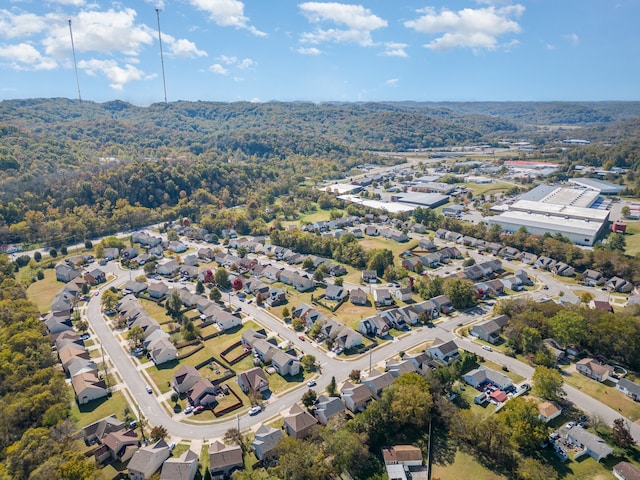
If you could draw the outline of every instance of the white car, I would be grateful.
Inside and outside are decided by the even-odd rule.
[[[253,405],[249,410],[249,415],[256,415],[262,411],[262,407],[258,405]]]
[[[307,387],[312,387],[316,386],[316,381],[312,379],[307,382]]]
[[[152,388],[151,387],[147,385],[146,388],[147,393],[152,394],[153,392]]]
[[[492,352],[492,348],[490,346],[486,345],[482,345],[482,349],[488,351]]]
[[[184,413],[186,414],[190,414],[192,411],[193,413],[194,407],[192,406],[188,406],[184,409]]]
[[[170,442],[168,445],[168,447],[170,451],[174,449],[176,445],[176,443],[174,442]]]

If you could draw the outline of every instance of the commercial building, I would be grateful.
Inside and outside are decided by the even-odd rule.
[[[569,180],[569,183],[571,183],[587,189],[593,190],[603,195],[616,195],[620,193],[624,188],[623,186],[604,181],[598,179],[588,178],[574,178]]]
[[[437,193],[435,193],[405,192],[407,193],[399,193],[391,196],[391,201],[405,204],[419,206],[433,209],[448,202],[449,198],[448,196]]]
[[[545,186],[541,186],[529,192],[518,201],[511,205],[508,210],[496,216],[488,218],[486,222],[490,225],[499,224],[504,231],[515,232],[524,226],[530,234],[560,233],[578,245],[592,246],[600,235],[607,229],[609,217],[609,210],[598,208],[600,204],[599,193],[593,190]]]

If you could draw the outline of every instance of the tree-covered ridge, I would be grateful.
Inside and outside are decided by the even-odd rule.
[[[414,105],[418,107],[425,107],[447,109],[464,115],[473,114],[488,116],[495,116],[518,124],[541,125],[581,125],[597,123],[607,123],[640,118],[640,102],[603,101],[595,102],[562,102],[558,101],[548,102],[488,102],[403,102],[402,105]]]
[[[39,313],[35,305],[26,299],[26,293],[21,285],[13,277],[13,266],[3,254],[0,258],[0,399],[0,478],[22,479],[27,478],[92,478],[93,466],[74,448],[77,430],[73,422],[69,419],[71,400],[62,372],[56,367],[57,362],[51,348],[44,324],[39,319]]]

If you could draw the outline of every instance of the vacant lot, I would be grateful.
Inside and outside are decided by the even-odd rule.
[[[39,311],[42,313],[49,311],[53,300],[57,293],[64,287],[64,283],[56,281],[55,269],[46,269],[42,271],[46,274],[44,279],[31,283],[27,289],[27,295],[29,300],[35,303]]]
[[[79,427],[81,428],[91,424],[103,418],[112,414],[116,414],[120,419],[124,418],[123,413],[124,409],[128,407],[128,403],[122,392],[116,390],[111,396],[96,400],[84,405],[80,406],[75,402],[73,402],[71,415],[76,420]]]

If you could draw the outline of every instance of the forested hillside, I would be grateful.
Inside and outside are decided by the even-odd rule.
[[[578,133],[584,137],[623,144],[615,154],[610,150],[585,149],[578,155],[591,164],[602,159],[624,167],[634,164],[636,147],[624,150],[631,139],[640,137],[637,118],[620,122],[612,121],[637,115],[640,104],[493,103],[445,104],[389,103],[249,103],[179,102],[138,107],[118,100],[101,104],[66,99],[36,99],[0,101],[0,242],[25,242],[55,246],[182,215],[202,214],[202,209],[229,207],[253,200],[264,209],[272,209],[274,199],[303,183],[313,185],[325,180],[358,173],[357,164],[387,162],[373,152],[488,143],[527,136],[541,145],[550,138],[566,138],[566,131],[539,132],[518,124],[522,122],[587,123]]]

